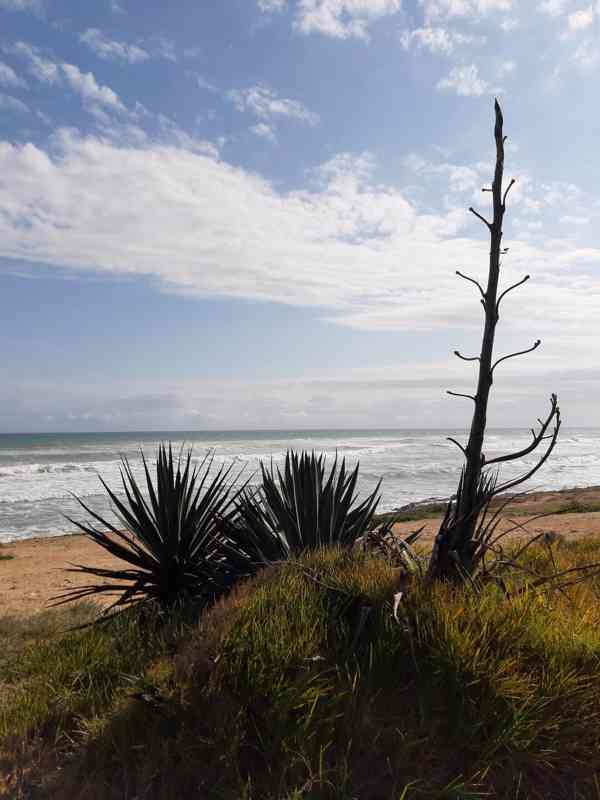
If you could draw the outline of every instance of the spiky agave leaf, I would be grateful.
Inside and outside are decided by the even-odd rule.
[[[265,524],[265,511],[261,504],[257,490],[251,491],[247,490],[240,494],[235,504],[237,513],[235,518],[220,518],[217,524],[219,532],[218,545],[221,557],[219,562],[222,572],[238,577],[251,577],[264,567],[284,560],[290,555],[287,543],[279,530],[271,524]]]
[[[485,535],[487,518],[490,513],[491,505],[498,482],[498,470],[481,471],[477,481],[474,496],[467,505],[470,514],[465,517],[462,510],[464,506],[463,495],[465,491],[465,467],[462,468],[456,495],[449,500],[444,517],[434,542],[427,573],[430,580],[442,575],[450,575],[454,578],[467,579],[471,581],[480,560],[485,556],[487,541]],[[475,517],[476,531],[474,538],[464,545],[462,550],[458,549],[461,544],[460,535],[464,524],[468,522]],[[493,514],[491,523],[498,519],[498,514]],[[449,560],[452,564],[452,571],[447,567]]]
[[[216,542],[216,518],[228,520],[235,514],[234,501],[238,493],[233,493],[230,475],[233,465],[221,468],[210,477],[214,456],[209,452],[196,467],[191,465],[192,451],[188,451],[185,458],[174,459],[171,444],[167,448],[161,444],[158,452],[155,484],[143,453],[142,457],[147,493],[145,497],[126,458],[122,457],[121,478],[125,498],[121,499],[100,479],[112,503],[119,526],[106,520],[77,498],[82,507],[96,523],[82,523],[69,518],[81,531],[109,553],[125,563],[122,569],[75,565],[68,571],[103,579],[68,591],[54,599],[56,605],[101,594],[121,592],[109,609],[154,600],[164,609],[191,600],[204,605],[227,590],[232,580],[231,570],[224,570],[220,563],[222,557]]]
[[[330,545],[351,546],[370,526],[379,501],[379,483],[373,492],[362,503],[356,504],[356,488],[359,466],[347,474],[344,458],[339,465],[337,455],[327,475],[325,456],[306,452],[299,453],[289,450],[286,455],[283,472],[271,464],[270,469],[261,462],[262,483],[258,495],[243,492],[236,502],[240,520],[239,527],[240,537],[249,536],[259,550],[267,550],[281,558],[307,550]]]

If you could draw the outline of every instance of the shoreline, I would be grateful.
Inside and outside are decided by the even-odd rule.
[[[69,589],[86,584],[88,578],[64,571],[71,565],[83,564],[109,568],[119,562],[82,533],[73,533],[23,539],[1,544],[0,549],[0,615],[25,616],[46,611],[51,598]],[[520,530],[510,536],[521,538],[526,535],[551,532],[567,539],[575,539],[587,536],[600,536],[600,486],[590,486],[552,491],[535,491],[511,497],[504,513],[506,530],[510,525],[509,518],[516,517],[525,518],[526,532]],[[401,536],[413,532],[421,519],[423,528],[422,543],[426,546],[431,544],[437,532],[441,515],[438,503],[425,502],[405,507],[404,516],[394,527],[394,531]],[[112,597],[105,596],[97,601],[109,604]],[[544,513],[544,518],[535,518]]]
[[[553,513],[560,514],[568,512],[566,507],[569,502],[599,506],[594,511],[600,511],[600,485],[592,485],[544,490],[533,490],[522,493],[510,493],[498,496],[492,503],[492,508],[497,508],[499,504],[506,500],[510,500],[506,513],[531,514],[538,513],[538,508],[551,505]],[[449,498],[436,497],[432,496],[408,503],[393,509],[376,514],[380,518],[390,518],[400,514],[400,522],[417,520],[442,515]],[[73,531],[73,533],[60,532],[15,539],[0,542],[0,555],[3,549],[28,542],[42,542],[78,539],[86,539],[85,534]],[[572,513],[582,513],[593,509],[583,508],[580,510],[574,509]],[[565,504],[565,509],[561,509],[561,504]]]

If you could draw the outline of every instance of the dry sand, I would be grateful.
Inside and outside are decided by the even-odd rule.
[[[4,545],[0,551],[0,556],[13,556],[8,560],[0,559],[0,614],[27,615],[45,610],[51,598],[69,589],[87,582],[86,577],[64,572],[70,564],[82,564],[106,567],[120,563],[83,535],[68,535],[45,538],[35,538]],[[505,515],[524,524],[529,519],[527,530],[528,535],[551,531],[569,538],[600,535],[600,510],[553,514],[535,521],[531,515],[564,509],[575,503],[583,508],[596,506],[600,509],[600,486],[559,492],[539,492],[513,499]],[[397,533],[405,534],[425,525],[424,541],[431,540],[437,532],[440,519],[429,519],[421,521],[405,522],[396,524]]]

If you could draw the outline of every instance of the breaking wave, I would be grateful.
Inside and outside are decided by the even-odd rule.
[[[80,518],[82,511],[73,496],[79,497],[101,513],[110,513],[110,508],[99,480],[100,475],[114,490],[120,487],[120,455],[126,455],[137,477],[143,478],[140,448],[144,450],[151,466],[158,442],[169,437],[156,435],[97,434],[93,435],[27,436],[0,436],[0,541],[60,533],[72,529],[65,520],[64,514]],[[337,456],[345,459],[348,467],[360,462],[360,494],[371,492],[381,478],[382,510],[388,510],[427,497],[447,497],[454,492],[462,460],[456,447],[445,439],[447,435],[464,436],[458,431],[291,432],[188,434],[173,443],[176,449],[185,444],[194,446],[194,459],[197,464],[214,448],[214,468],[231,461],[244,470],[243,479],[251,478],[261,460],[281,464],[288,448],[315,450],[326,454],[329,464]],[[551,459],[535,477],[530,488],[558,489],[567,487],[600,484],[600,430],[565,430]],[[528,432],[516,430],[491,431],[486,440],[488,457],[521,449],[530,441]],[[535,460],[529,456],[507,466],[501,476],[509,478],[531,467]]]

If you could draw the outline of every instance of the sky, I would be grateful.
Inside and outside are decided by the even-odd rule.
[[[292,428],[453,428],[469,424],[472,403],[444,394],[474,389],[474,368],[452,356],[456,348],[468,356],[479,352],[482,314],[475,288],[455,275],[457,269],[484,281],[490,247],[485,228],[467,209],[488,213],[493,165],[493,100],[497,96],[505,112],[506,176],[518,180],[509,198],[504,234],[503,288],[529,274],[532,278],[504,302],[496,340],[497,356],[543,341],[534,354],[502,364],[495,378],[490,424],[529,428],[546,412],[549,395],[557,391],[566,426],[600,425],[600,177],[598,87],[600,68],[600,2],[578,0],[192,0],[95,0],[0,0],[0,432]]]

